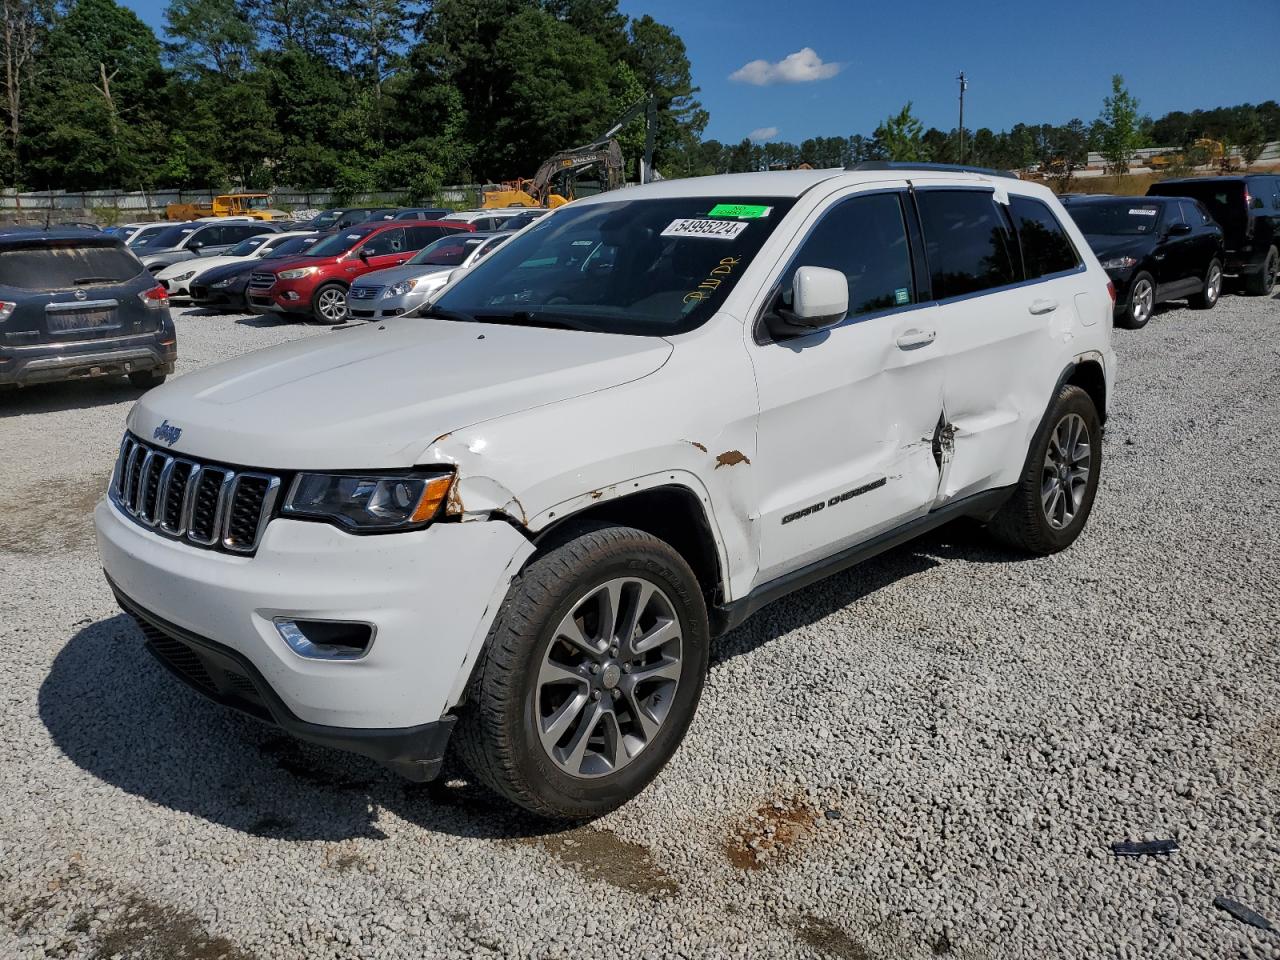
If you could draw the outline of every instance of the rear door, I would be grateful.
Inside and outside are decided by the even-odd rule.
[[[940,472],[937,502],[941,504],[1015,482],[1024,464],[1030,438],[1045,410],[1052,387],[1061,371],[1056,368],[1060,351],[1051,347],[1072,328],[1083,267],[1078,254],[1050,207],[1036,198],[1005,194],[997,189],[923,186],[915,192],[937,312],[937,346],[945,357],[942,425],[935,442]]]

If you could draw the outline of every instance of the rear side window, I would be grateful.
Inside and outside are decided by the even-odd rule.
[[[900,199],[896,192],[853,197],[839,203],[825,214],[799,249],[785,275],[781,295],[782,304],[790,306],[792,301],[791,283],[797,267],[814,266],[838,270],[846,276],[849,290],[849,316],[888,310],[914,302],[911,260]]]
[[[65,243],[50,243],[40,246],[0,250],[0,285],[27,290],[52,290],[129,281],[145,271],[135,256],[120,246],[79,244],[73,241]]]
[[[932,283],[932,295],[937,300],[974,293],[1010,284],[1018,279],[1014,265],[1012,239],[1005,221],[997,207],[992,193],[976,190],[921,190],[917,197]]]
[[[1075,269],[1080,263],[1076,250],[1052,211],[1042,201],[1016,195],[1010,197],[1010,211],[1016,227],[1021,248],[1025,276],[1028,280]]]
[[[408,239],[407,249],[419,250],[445,235],[447,231],[443,227],[433,226],[416,226],[405,229]]]

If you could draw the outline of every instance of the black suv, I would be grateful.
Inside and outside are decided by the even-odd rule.
[[[1224,266],[1226,274],[1239,277],[1246,292],[1253,295],[1269,295],[1277,282],[1280,264],[1280,175],[1238,175],[1166,180],[1152,185],[1148,191],[1148,196],[1169,196],[1190,197],[1202,202],[1223,229],[1226,255]]]
[[[1134,329],[1146,326],[1157,303],[1187,298],[1193,308],[1206,309],[1214,307],[1221,292],[1223,273],[1223,232],[1200,203],[1192,199],[1154,197],[1086,196],[1063,197],[1063,203],[1111,279],[1116,291],[1115,314],[1117,324]]]
[[[140,389],[159,385],[173,369],[176,356],[176,334],[165,290],[118,237],[74,229],[49,231],[17,230],[0,231],[0,385],[20,385],[49,381],[124,374]]]

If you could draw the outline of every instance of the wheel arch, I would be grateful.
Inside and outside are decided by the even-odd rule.
[[[1090,396],[1098,413],[1100,423],[1105,424],[1107,416],[1107,383],[1102,358],[1098,355],[1090,353],[1078,357],[1064,370],[1054,391],[1054,396],[1063,385],[1072,385],[1080,387]]]

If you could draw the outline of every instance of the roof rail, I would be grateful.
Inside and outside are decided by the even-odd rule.
[[[959,172],[974,173],[1005,178],[1020,179],[1015,172],[967,165],[944,163],[905,161],[875,161],[863,161],[846,166],[846,170],[859,171],[892,170],[915,170],[935,172]]]

